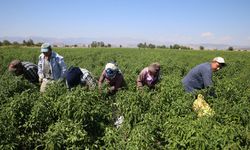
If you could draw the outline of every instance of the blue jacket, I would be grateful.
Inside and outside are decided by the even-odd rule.
[[[62,56],[61,56],[55,52],[52,51],[52,54],[50,60],[51,70],[52,72],[53,80],[56,80],[60,79],[65,78],[66,69],[66,65]],[[44,58],[44,54],[42,54],[44,53],[40,54],[39,58],[38,67],[38,72],[39,78],[44,78],[43,69],[44,71],[44,63],[45,59]]]
[[[184,87],[186,92],[193,92],[195,89],[200,90],[198,89],[203,89],[211,85],[212,85],[212,71],[211,64],[207,62],[208,63],[205,63],[198,65],[189,71],[189,72],[184,78],[182,81]]]

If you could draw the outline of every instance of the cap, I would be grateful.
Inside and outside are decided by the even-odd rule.
[[[215,61],[221,64],[225,64],[225,62],[224,58],[220,57],[216,57],[212,60]]]
[[[9,65],[8,69],[11,73],[12,72],[16,71],[17,67],[18,67],[22,65],[20,60],[15,60],[11,61],[11,63]]]
[[[41,52],[48,52],[51,47],[50,43],[43,43],[41,46]]]

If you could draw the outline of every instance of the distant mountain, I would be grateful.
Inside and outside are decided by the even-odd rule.
[[[194,49],[199,49],[201,45],[202,47],[203,45],[204,49],[211,49],[209,50],[213,49],[217,49],[221,50],[226,49],[230,46],[229,45],[221,44],[207,44],[209,43],[205,44],[204,43],[202,44],[188,44],[188,46]]]
[[[35,43],[42,42],[48,42],[52,44],[63,45],[68,44],[66,45],[80,44],[84,44],[86,45],[91,44],[92,41],[103,41],[104,43],[108,43],[112,45],[113,46],[118,47],[121,45],[124,47],[137,47],[137,44],[142,42],[158,44],[167,44],[161,42],[161,43],[157,41],[152,41],[140,39],[132,38],[125,38],[127,37],[121,38],[81,38],[58,38],[44,37],[30,36],[28,37],[0,37],[0,41],[7,40],[11,41],[12,42],[16,41],[19,42],[23,42],[23,40],[27,40],[32,39]]]
[[[233,45],[221,44],[204,43],[198,44],[187,44],[168,42],[163,42],[155,40],[149,40],[133,38],[124,37],[120,38],[109,38],[105,37],[99,38],[87,38],[83,37],[77,38],[61,38],[45,37],[33,36],[29,36],[27,37],[0,37],[0,41],[7,40],[11,41],[12,42],[16,41],[21,43],[23,40],[27,40],[32,39],[35,43],[42,42],[48,42],[52,44],[60,45],[60,46],[77,44],[78,45],[84,44],[85,45],[91,44],[92,41],[102,41],[107,44],[109,43],[110,44],[114,47],[118,47],[121,45],[124,47],[137,47],[138,42],[139,43],[143,43],[145,42],[149,44],[150,43],[158,45],[164,45],[168,46],[170,45],[177,44],[190,47],[194,49],[199,49],[200,46],[202,46],[206,49],[217,49],[224,50],[231,46],[235,49],[250,50],[250,46]]]
[[[32,39],[35,43],[40,42],[48,42],[52,44],[60,43],[63,44],[68,44],[85,43],[90,42],[94,39],[88,38],[58,38],[46,37],[30,36],[28,37],[0,37],[1,42],[2,41],[7,39],[8,40],[12,42],[14,41],[21,42],[24,40],[27,40]]]

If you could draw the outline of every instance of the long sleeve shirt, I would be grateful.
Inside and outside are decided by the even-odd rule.
[[[105,71],[104,69],[99,79],[98,86],[100,90],[102,85],[102,84],[104,81],[105,80],[111,87],[111,91],[116,91],[120,88],[124,86],[126,85],[124,84],[126,84],[123,76],[121,72],[118,72],[116,76],[112,79],[108,78],[106,75]]]
[[[87,86],[89,89],[93,90],[96,86],[96,81],[92,75],[87,69],[76,67],[72,67],[71,69],[70,67],[66,74],[66,84],[69,89],[70,89],[75,86],[79,85],[83,86]]]
[[[65,77],[66,69],[66,65],[62,56],[61,56],[55,52],[52,51],[51,57],[50,60],[50,66],[53,80],[57,80],[61,78],[64,78]],[[39,56],[38,68],[38,72],[39,78],[43,78],[45,77],[44,73],[45,69],[44,67],[45,61],[45,57],[43,53]]]
[[[37,65],[34,64],[30,62],[21,62],[23,67],[23,74],[24,78],[28,80],[28,81],[32,83],[36,83],[40,82],[38,80],[39,78],[37,73],[38,69]]]
[[[82,68],[80,68],[80,69],[82,73],[81,80],[81,84],[84,85],[86,84],[90,89],[94,89],[96,86],[96,81],[93,77],[91,73],[86,69]]]
[[[148,67],[147,67],[143,69],[138,76],[137,81],[137,87],[141,87],[145,85],[148,85],[146,86],[151,87],[155,85],[160,79],[160,74],[159,72],[156,76],[152,76],[149,74]]]
[[[212,85],[212,71],[211,64],[207,62],[208,63],[205,63],[198,65],[189,71],[189,72],[184,78],[182,81],[183,84],[186,91],[187,92],[192,92],[196,89],[198,90],[203,89],[211,85]]]

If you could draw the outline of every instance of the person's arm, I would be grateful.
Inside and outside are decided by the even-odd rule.
[[[156,78],[152,83],[150,86],[150,87],[154,87],[156,83],[157,84],[159,82],[161,77],[160,76],[160,71],[159,71],[156,76]]]
[[[207,71],[204,67],[204,70],[203,68],[201,72],[204,85],[204,88],[211,86],[213,84],[212,79],[212,71],[208,70]]]
[[[91,75],[90,73],[86,78],[86,84],[88,88],[88,89],[93,90],[95,89],[96,85],[96,81],[95,80]]]
[[[122,74],[118,74],[117,79],[116,77],[115,85],[110,87],[109,90],[110,93],[114,93],[120,89],[123,85],[122,86],[124,79]]]
[[[42,68],[43,64],[41,63],[43,63],[42,58],[42,56],[39,56],[38,67],[38,73],[37,71],[39,78],[39,82],[43,82],[42,81],[44,77],[43,71]]]
[[[137,81],[137,87],[138,89],[142,89],[143,87],[143,82],[145,79],[145,73],[144,69],[143,69],[138,76]]]
[[[212,78],[212,71],[206,70],[207,71],[203,71],[202,76],[204,83],[204,88],[208,88],[209,87],[208,93],[210,96],[217,97],[214,87],[212,87],[213,83]]]
[[[212,76],[212,72],[205,72],[207,73],[203,73],[202,76],[204,83],[204,88],[209,88],[208,93],[210,96],[217,97],[215,90],[213,86]]]
[[[161,79],[161,70],[160,70],[157,75],[157,81],[160,81]]]
[[[98,87],[100,94],[102,90],[102,83],[104,82],[105,78],[105,71],[104,69],[99,79],[98,83]]]
[[[62,79],[65,78],[67,69],[66,65],[64,61],[64,58],[62,57],[61,56],[58,62],[59,66],[60,64],[61,70],[61,77]]]
[[[37,74],[38,69],[36,68],[38,67],[33,68],[35,67],[31,68],[29,68],[27,69],[27,73],[30,79],[30,82],[34,83],[38,83],[39,82],[39,78]]]

